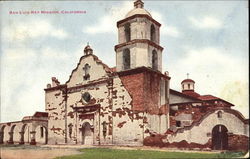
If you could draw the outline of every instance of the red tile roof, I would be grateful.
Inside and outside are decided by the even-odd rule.
[[[35,117],[48,117],[48,113],[46,112],[34,112],[36,113],[32,116]]]
[[[199,96],[201,95],[197,93],[192,90],[185,90],[181,92],[183,93],[183,94],[197,98],[201,97]]]
[[[196,82],[191,79],[186,79],[182,81],[181,84],[185,82],[191,82],[195,83]]]
[[[198,99],[206,101],[207,100],[213,100],[220,99],[220,98],[210,95],[203,95],[199,97],[198,98]]]

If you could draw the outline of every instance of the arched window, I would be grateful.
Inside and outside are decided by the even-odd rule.
[[[131,33],[130,24],[128,23],[126,24],[125,25],[125,34],[126,42],[130,41],[131,39]]]
[[[156,51],[154,49],[152,52],[152,68],[155,70],[159,69],[158,68],[158,56]]]
[[[156,38],[156,34],[154,25],[152,23],[150,31],[150,40],[154,42],[155,42]]]
[[[218,118],[222,118],[222,112],[220,111],[218,111],[217,116]]]
[[[89,72],[90,70],[90,65],[89,64],[85,64],[84,69],[83,67],[84,73],[84,78],[83,76],[84,80],[89,80],[90,78]]]
[[[129,49],[125,49],[123,52],[123,62],[124,70],[129,69],[130,69],[130,50]]]
[[[188,89],[190,89],[190,84],[188,84]]]

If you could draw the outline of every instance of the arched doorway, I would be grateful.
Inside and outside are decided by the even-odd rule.
[[[47,144],[48,138],[48,132],[46,127],[42,125],[38,125],[35,130],[35,140],[37,144]]]
[[[87,145],[92,145],[93,143],[93,133],[91,129],[91,125],[87,122],[83,124],[81,129],[82,139],[82,144]]]
[[[227,132],[228,132],[227,128],[223,125],[216,125],[212,130],[212,149],[217,150],[224,150],[228,149],[228,136]]]
[[[4,133],[5,125],[3,125],[0,130],[0,144],[3,144],[4,142]]]

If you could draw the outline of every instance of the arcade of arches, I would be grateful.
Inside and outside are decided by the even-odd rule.
[[[47,144],[48,137],[47,122],[47,113],[41,112],[37,112],[32,116],[28,116],[23,118],[22,121],[15,122],[1,123],[0,126],[0,144],[29,144],[33,145],[40,144]]]

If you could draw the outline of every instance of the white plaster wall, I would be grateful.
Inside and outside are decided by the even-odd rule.
[[[166,102],[167,96],[166,98],[167,94],[165,87],[166,83],[165,80],[161,79],[160,84],[160,105],[162,105],[166,104],[167,100]]]
[[[191,102],[195,102],[195,100],[194,100],[180,96],[173,94],[170,92],[169,98],[170,96],[169,101],[170,99],[170,104],[179,103]]]
[[[182,89],[185,90],[194,90],[194,83],[192,82],[186,82],[182,84],[184,88]],[[188,86],[188,85],[190,85],[189,89]]]
[[[138,43],[136,46],[135,53],[136,51],[136,65],[134,66],[139,67],[143,66],[147,67],[151,67],[150,66],[148,62],[148,45],[143,43]]]
[[[120,25],[118,28],[118,40],[119,44],[124,43],[126,42],[125,35],[125,31],[124,26],[126,23],[130,23],[131,33],[131,40],[138,39],[146,39],[150,40],[150,36],[151,26],[152,22],[146,18],[137,18],[130,20],[125,23],[121,24]],[[158,36],[160,35],[159,31],[160,31],[159,27],[157,25],[153,25],[155,26],[156,35],[156,39],[155,43],[158,44],[159,44],[160,37]]]
[[[249,136],[249,132],[245,132],[245,124],[237,117],[233,114],[221,110],[222,112],[222,118],[218,118],[217,115],[217,111],[211,114],[207,117],[198,125],[193,127],[189,130],[184,130],[184,132],[182,133],[177,133],[176,135],[172,136],[168,136],[168,139],[170,143],[175,142],[179,142],[183,140],[185,140],[190,143],[191,142],[202,144],[204,144],[208,142],[209,138],[211,138],[212,137],[208,135],[208,133],[212,134],[212,130],[215,126],[220,124],[225,126],[228,130],[228,132],[235,134]]]
[[[91,56],[91,55],[84,58],[82,58],[81,62],[80,60],[80,64],[77,68],[77,70],[73,71],[72,75],[68,83],[67,84],[68,87],[76,86],[86,84],[90,81],[96,80],[102,78],[107,77],[107,75],[104,69],[103,70],[103,65],[99,64],[95,61],[93,56]],[[89,64],[90,66],[90,70],[89,72],[90,76],[90,80],[84,80],[83,77],[85,75],[84,71],[83,67],[84,69],[85,64]]]
[[[51,144],[56,144],[65,143],[65,117],[65,103],[64,98],[62,95],[62,91],[58,90],[54,90],[56,91],[50,91],[45,93],[46,112],[48,112],[48,143]],[[55,129],[55,131],[51,131],[54,129]]]

